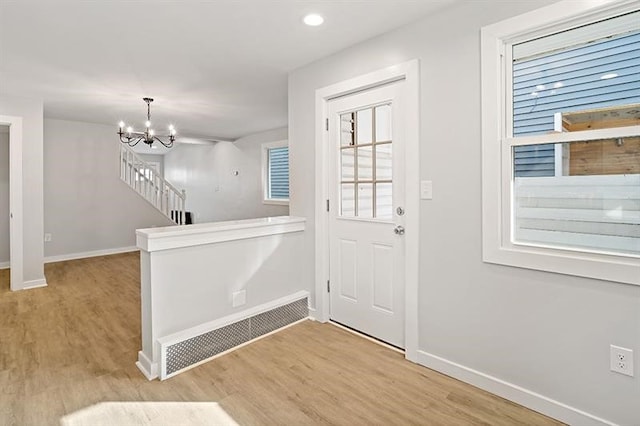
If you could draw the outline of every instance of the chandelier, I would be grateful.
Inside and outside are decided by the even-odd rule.
[[[125,127],[125,123],[120,120],[118,134],[122,143],[125,143],[132,147],[136,145],[141,141],[150,146],[157,141],[167,148],[171,148],[175,140],[176,130],[173,125],[169,125],[169,135],[160,137],[156,136],[154,131],[151,127],[150,106],[154,99],[145,97],[143,100],[147,105],[147,120],[145,124],[146,128],[144,132],[138,132],[133,130],[131,126]]]

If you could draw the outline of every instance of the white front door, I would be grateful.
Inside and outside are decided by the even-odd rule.
[[[330,204],[329,223],[330,277],[330,319],[404,349],[405,296],[404,261],[405,246],[403,234],[404,216],[404,160],[402,114],[402,89],[406,82],[400,81],[329,101],[328,107],[329,131],[329,192]]]

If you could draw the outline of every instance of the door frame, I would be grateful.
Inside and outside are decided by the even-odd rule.
[[[20,290],[24,288],[23,269],[23,167],[23,121],[22,117],[0,115],[0,124],[9,126],[9,162],[10,184],[9,192],[10,216],[10,267],[11,271],[10,288],[13,291]]]
[[[419,134],[420,110],[419,59],[415,59],[350,79],[316,90],[315,99],[315,195],[315,253],[315,314],[312,309],[313,318],[323,323],[330,320],[328,284],[329,276],[329,215],[327,209],[327,201],[329,197],[328,179],[329,167],[329,136],[325,126],[328,118],[328,103],[333,99],[398,81],[403,81],[405,85],[403,100],[406,109],[405,158],[405,227],[408,231],[405,236],[405,358],[417,363],[418,353],[418,299],[420,215],[419,180]]]

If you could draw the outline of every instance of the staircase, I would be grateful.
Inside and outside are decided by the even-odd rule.
[[[120,178],[124,182],[169,219],[179,225],[186,224],[185,204],[186,193],[177,189],[158,174],[154,167],[140,158],[128,145],[120,144]]]

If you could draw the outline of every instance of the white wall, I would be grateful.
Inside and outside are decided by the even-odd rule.
[[[0,126],[0,266],[9,262],[10,253],[9,226],[9,135],[7,126]]]
[[[147,162],[151,162],[158,163],[159,165],[159,170],[156,171],[160,174],[160,176],[164,177],[164,155],[154,154],[142,154],[138,153],[137,155],[143,160]]]
[[[22,117],[23,134],[22,151],[23,240],[23,281],[36,285],[41,284],[45,282],[43,262],[43,104],[41,100],[4,96],[0,96],[0,115]]]
[[[118,158],[119,143],[113,127],[102,125],[50,119],[44,121],[44,190],[45,232],[52,234],[52,241],[45,244],[45,256],[61,256],[96,251],[117,249],[135,246],[135,229],[156,226],[165,226],[172,223],[120,180]]]
[[[165,177],[179,188],[185,188],[187,192],[187,210],[195,213],[194,222],[198,223],[284,215],[288,215],[288,207],[262,204],[261,161],[261,143],[287,139],[287,128],[281,128],[248,136],[233,142],[220,142],[210,145],[177,144],[165,157]],[[237,176],[233,175],[235,171],[239,172]]]
[[[312,292],[314,276],[314,135],[315,89],[417,57],[421,66],[421,179],[433,180],[434,199],[421,204],[419,316],[419,346],[422,350],[620,424],[639,424],[640,377],[630,378],[609,372],[609,344],[635,349],[636,357],[640,357],[640,287],[482,263],[481,253],[481,121],[480,98],[480,27],[550,3],[545,0],[534,1],[463,2],[432,16],[292,72],[289,81],[289,125],[291,169],[291,215],[307,217],[305,281]]]
[[[248,309],[256,308],[301,291],[302,287],[300,261],[302,257],[304,218],[282,218],[278,220],[257,219],[235,222],[231,225],[220,223],[195,225],[188,228],[174,227],[139,231],[138,245],[141,249],[142,343],[144,356],[139,359],[149,376],[155,376],[160,355],[157,344],[158,339],[234,315],[243,316]],[[233,307],[233,294],[244,291],[246,298],[244,304]]]

